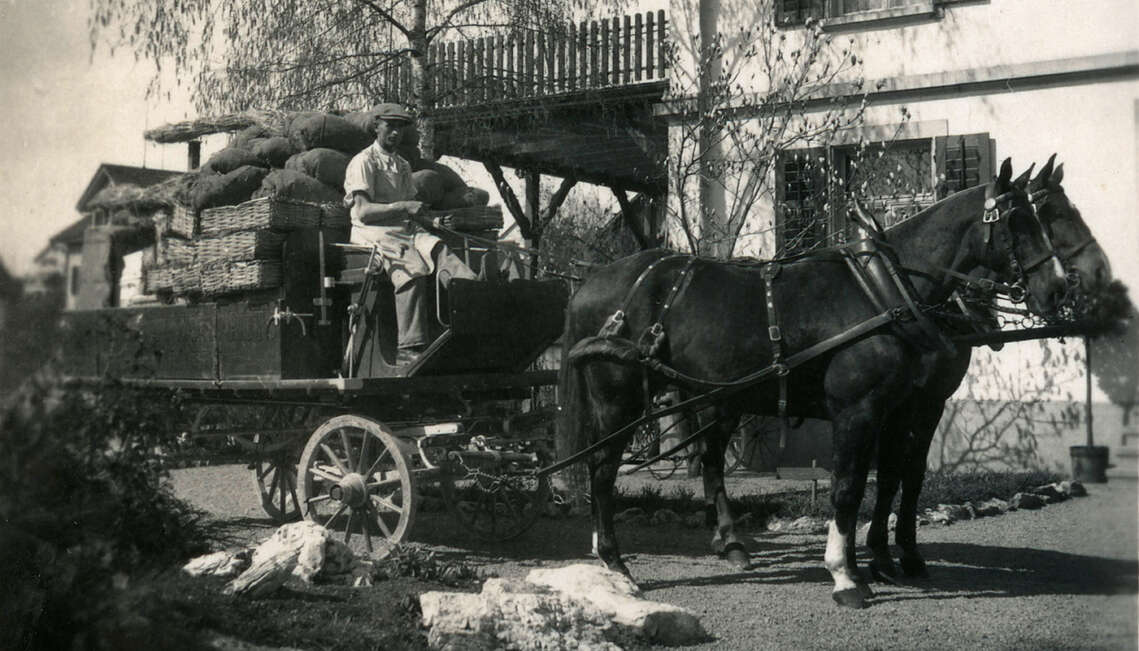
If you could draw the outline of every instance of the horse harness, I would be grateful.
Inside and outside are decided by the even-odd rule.
[[[576,364],[593,357],[641,365],[644,369],[645,403],[651,402],[647,389],[650,370],[681,384],[708,388],[707,392],[654,411],[646,408],[646,414],[575,454],[540,471],[543,476],[568,466],[649,420],[714,404],[734,393],[776,377],[779,384],[778,415],[783,423],[780,446],[784,446],[787,432],[787,375],[796,367],[883,326],[892,325],[899,336],[920,349],[956,352],[954,344],[913,298],[914,289],[891,259],[892,247],[878,236],[879,229],[860,221],[872,234],[838,249],[854,279],[877,313],[848,329],[785,357],[774,283],[784,264],[803,257],[761,262],[772,360],[767,366],[734,380],[720,381],[690,376],[665,363],[660,356],[667,337],[663,322],[690,283],[700,257],[682,254],[661,257],[649,264],[631,285],[618,309],[608,317],[596,336],[582,339],[569,352],[569,363]],[[1017,256],[1006,216],[1016,209],[1011,191],[986,200],[982,220],[986,227],[984,238],[986,246],[992,245],[995,233],[1017,279],[1011,286],[942,267],[937,269],[971,287],[1007,296],[1016,303],[1025,299],[1026,273],[1053,258],[1063,263],[1041,224],[1034,203],[1032,216],[1040,227],[1047,251],[1023,265]],[[662,262],[686,259],[652,323],[641,332],[635,344],[623,335],[628,326],[626,315],[634,297]],[[707,430],[705,426],[673,448],[642,463],[643,467],[688,445]],[[910,333],[904,325],[909,321],[917,323],[918,333]],[[1007,201],[1010,205],[1002,210],[1000,204]],[[1084,241],[1076,251],[1090,244]]]

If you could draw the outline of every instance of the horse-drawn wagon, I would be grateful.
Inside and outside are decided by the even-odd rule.
[[[539,390],[556,383],[556,371],[535,369],[535,361],[560,334],[569,289],[560,281],[498,278],[489,249],[457,231],[446,235],[451,247],[487,280],[451,282],[449,289],[435,288],[435,340],[414,363],[397,365],[393,292],[377,251],[346,244],[346,229],[322,228],[293,225],[277,232],[279,273],[268,279],[221,277],[221,292],[202,286],[177,296],[159,290],[159,304],[75,311],[64,314],[64,368],[67,375],[82,380],[111,377],[131,386],[177,394],[192,407],[190,422],[175,424],[184,438],[229,441],[248,461],[265,512],[279,522],[306,515],[379,552],[405,539],[414,522],[423,486],[434,483],[458,521],[478,535],[498,540],[520,534],[534,521],[548,496],[548,480],[532,472],[551,461],[553,409],[540,407]],[[263,198],[256,209],[267,214],[298,208]]]

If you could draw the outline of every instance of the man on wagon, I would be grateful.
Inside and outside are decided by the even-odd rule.
[[[344,186],[352,223],[351,243],[378,246],[383,256],[384,268],[394,285],[398,339],[397,365],[414,362],[431,341],[430,320],[433,311],[429,291],[431,276],[437,267],[441,284],[446,288],[452,278],[475,279],[475,274],[437,236],[425,230],[437,225],[425,214],[426,204],[415,200],[416,192],[410,165],[397,151],[405,135],[414,127],[412,115],[399,104],[385,103],[374,108],[370,123],[376,141],[352,158],[346,170]]]

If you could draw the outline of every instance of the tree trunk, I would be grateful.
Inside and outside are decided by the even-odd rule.
[[[420,139],[419,145],[421,154],[426,160],[435,160],[435,135],[432,111],[434,107],[434,89],[431,83],[430,72],[427,68],[428,43],[426,37],[427,0],[415,0],[413,12],[413,22],[409,33],[412,99],[418,113],[418,128]]]

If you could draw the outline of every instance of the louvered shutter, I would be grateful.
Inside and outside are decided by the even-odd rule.
[[[935,143],[938,178],[945,178],[938,188],[939,199],[964,189],[986,183],[990,180],[994,173],[992,158],[993,147],[988,132],[956,136],[938,137]]]

